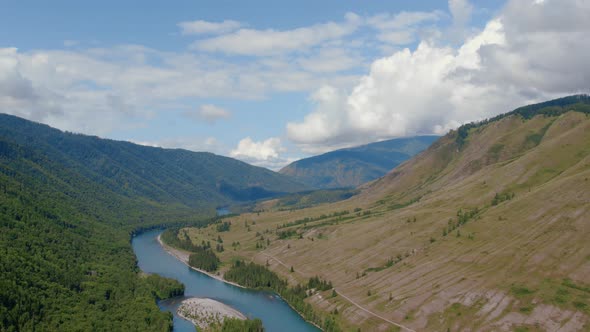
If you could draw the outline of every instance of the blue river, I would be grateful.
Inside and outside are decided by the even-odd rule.
[[[176,279],[185,284],[185,297],[206,297],[222,302],[240,311],[250,318],[261,318],[266,331],[319,331],[316,327],[308,323],[296,312],[292,309],[277,295],[269,292],[248,290],[227,284],[196,271],[190,268],[162,249],[157,241],[157,237],[163,230],[154,230],[135,236],[132,241],[132,245],[137,258],[139,267],[146,273],[155,273],[165,277]],[[193,324],[181,318],[175,313],[183,298],[170,299],[159,302],[160,310],[171,311],[174,315],[174,332],[194,332],[195,328]]]

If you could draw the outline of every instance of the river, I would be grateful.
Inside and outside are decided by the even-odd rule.
[[[250,318],[261,318],[266,331],[320,331],[315,327],[308,323],[296,312],[292,309],[277,295],[269,292],[248,290],[233,286],[205,275],[190,268],[165,251],[159,244],[156,238],[163,230],[156,230],[143,233],[133,238],[132,243],[141,270],[147,273],[154,273],[178,280],[185,284],[185,297],[207,297],[224,303],[240,311]],[[180,332],[196,331],[193,324],[179,317],[176,313],[176,309],[184,298],[174,298],[158,302],[160,309],[166,311],[171,311],[174,315],[174,332]]]

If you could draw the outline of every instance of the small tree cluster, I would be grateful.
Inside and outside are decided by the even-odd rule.
[[[508,192],[504,193],[496,193],[491,203],[492,206],[495,206],[502,202],[513,199],[515,196],[516,195],[512,192]]]

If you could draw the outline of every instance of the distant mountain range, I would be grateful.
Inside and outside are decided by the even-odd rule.
[[[299,160],[292,163],[280,170],[279,173],[290,176],[300,182],[313,187],[322,189],[333,188],[355,187],[359,185],[378,178],[384,175],[398,165],[430,146],[440,136],[417,136],[406,138],[397,138],[356,147],[341,149],[320,155]]]

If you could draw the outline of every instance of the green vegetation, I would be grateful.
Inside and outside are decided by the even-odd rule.
[[[167,278],[160,276],[156,274],[150,274],[145,277],[147,283],[149,287],[152,291],[152,295],[158,300],[166,299],[178,296],[184,295],[185,286],[181,283],[174,279]]]
[[[223,222],[219,224],[216,227],[217,232],[225,232],[229,231],[231,226],[231,222]]]
[[[421,197],[416,197],[416,198],[406,201],[407,202],[397,203],[397,202],[390,205],[389,205],[388,209],[391,210],[395,210],[407,207],[415,203],[420,201]],[[383,202],[385,201],[381,201],[379,202]]]
[[[320,291],[324,291],[328,290],[333,289],[333,286],[331,282],[326,280],[321,279],[321,278],[317,276],[309,279],[307,286],[307,289],[314,289]]]
[[[494,161],[497,161],[499,159],[501,151],[504,149],[505,145],[500,143],[496,143],[490,148],[488,152],[491,157]]]
[[[342,217],[350,214],[350,211],[346,210],[341,211],[337,211],[330,214],[322,214],[317,217],[307,217],[290,222],[284,223],[278,226],[277,225],[277,229],[285,228],[299,225],[304,224],[304,228],[308,228],[307,223],[312,223],[316,221],[326,220],[327,219],[337,217],[341,220],[343,219]],[[371,211],[364,211],[367,212]],[[310,226],[313,227],[315,226]]]
[[[224,275],[224,278],[229,281],[235,282],[245,287],[256,289],[266,289],[276,292],[306,319],[322,327],[323,331],[339,331],[341,330],[332,317],[323,317],[314,311],[311,305],[305,302],[308,292],[312,290],[321,291],[332,289],[332,283],[316,277],[311,278],[305,286],[299,285],[293,287],[289,287],[288,283],[276,274],[265,267],[252,262],[248,263],[238,260],[233,265]]]
[[[553,120],[546,125],[538,132],[527,135],[524,143],[525,147],[533,147],[539,145],[543,138],[545,134],[553,122]]]
[[[97,137],[62,132],[53,128],[8,115],[0,115],[0,137],[4,137],[6,141],[20,146],[23,152],[36,151],[41,158],[56,162],[57,169],[45,169],[49,177],[63,168],[130,200],[144,205],[146,216],[154,208],[159,208],[164,204],[175,205],[177,209],[200,208],[213,215],[216,206],[225,206],[236,202],[247,201],[276,196],[284,193],[304,190],[307,188],[282,175],[229,158],[207,153],[200,153],[177,149],[163,149],[138,145],[127,142],[101,139]],[[88,191],[86,196],[78,199],[101,199],[92,195],[93,191]],[[65,183],[74,184],[64,177]]]
[[[528,314],[534,310],[536,303],[540,302],[567,309],[580,311],[584,313],[589,313],[590,303],[590,287],[575,283],[569,279],[558,280],[547,278],[541,282],[534,284],[534,286],[519,284],[513,284],[510,288],[510,293],[518,299],[520,303],[519,311]]]
[[[40,330],[128,330],[163,331],[171,329],[171,314],[160,312],[154,300],[180,292],[178,285],[155,277],[140,278],[129,240],[134,224],[123,225],[125,221],[138,220],[133,217],[144,213],[136,207],[127,211],[120,210],[129,207],[128,201],[116,198],[102,187],[90,182],[37,152],[0,139],[0,235],[0,331]],[[143,226],[156,225],[157,221],[145,219]]]
[[[529,295],[534,293],[535,291],[528,288],[522,285],[513,285],[511,288],[511,292],[514,296],[519,297],[521,297]]]
[[[190,239],[186,232],[182,232],[182,235],[180,235],[180,229],[170,228],[162,232],[160,236],[161,240],[165,243],[173,247],[192,252],[196,252],[205,249],[210,249],[211,247],[210,242],[203,242],[199,245],[195,245]]]
[[[189,265],[196,268],[210,272],[216,271],[220,263],[219,259],[211,249],[200,248],[189,256]]]
[[[279,239],[287,239],[298,235],[296,231],[289,229],[291,230],[282,231],[278,231],[277,234]]]
[[[465,210],[461,209],[457,211],[457,218],[455,221],[452,217],[447,223],[447,227],[443,228],[443,236],[446,236],[456,229],[464,225],[471,220],[477,217],[481,211],[477,207],[469,210]],[[460,232],[461,231],[457,230],[456,236],[460,238]],[[473,235],[472,234],[468,236],[472,239]],[[430,243],[434,242],[432,237]]]
[[[403,257],[402,256],[398,254],[395,259],[391,257],[390,257],[384,265],[377,267],[371,267],[366,269],[365,272],[378,272],[386,269],[393,266],[398,263],[402,261]]]
[[[492,206],[495,206],[502,202],[510,200],[514,198],[515,194],[511,192],[508,192],[504,193],[499,193],[501,194],[496,193],[491,203]]]
[[[9,115],[0,115],[0,331],[119,331],[123,330],[164,331],[171,329],[171,315],[158,310],[155,300],[183,293],[182,285],[168,279],[140,274],[130,243],[130,237],[142,231],[169,225],[204,225],[213,221],[204,219],[214,214],[214,207],[242,200],[256,199],[306,188],[281,175],[228,158],[203,153],[155,148],[64,132]]]
[[[219,268],[220,260],[212,250],[210,242],[201,241],[203,242],[199,245],[195,245],[190,239],[186,232],[182,232],[182,236],[179,229],[168,229],[161,234],[161,240],[165,243],[171,246],[191,252],[189,259],[189,265],[196,268],[210,272],[216,271]],[[216,250],[220,252],[224,251],[223,246],[218,243],[216,246]]]
[[[352,197],[358,193],[358,191],[353,189],[328,189],[324,190],[318,190],[289,194],[278,199],[277,206],[279,211],[284,210],[295,210],[310,207],[321,204],[330,203],[341,201]]]
[[[226,317],[221,325],[215,325],[206,330],[206,332],[263,332],[264,328],[261,320],[257,319],[249,320],[251,319],[243,320],[235,318]]]

